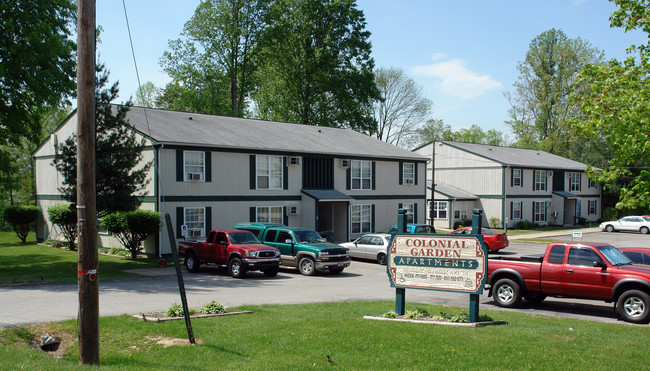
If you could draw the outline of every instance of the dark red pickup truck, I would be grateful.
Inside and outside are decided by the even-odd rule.
[[[493,296],[497,305],[504,307],[517,307],[523,298],[532,303],[539,303],[548,296],[566,297],[601,300],[615,303],[617,313],[623,320],[634,323],[648,323],[650,319],[650,268],[634,264],[616,248],[607,244],[589,243],[569,243],[560,242],[549,244],[544,256],[492,257],[488,259],[488,273],[489,295]]]
[[[179,242],[178,254],[184,258],[184,264],[189,272],[197,272],[201,264],[206,264],[227,267],[232,277],[239,278],[244,277],[247,271],[260,270],[268,277],[272,277],[278,274],[281,257],[279,249],[262,244],[252,232],[237,230],[214,230],[209,233],[205,242],[197,242],[183,241]]]

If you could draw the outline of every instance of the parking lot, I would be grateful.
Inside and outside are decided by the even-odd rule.
[[[298,304],[316,302],[371,300],[395,301],[395,289],[390,287],[386,267],[373,262],[356,260],[339,275],[321,274],[312,277],[302,276],[294,269],[282,269],[278,276],[269,278],[258,272],[251,272],[246,279],[234,279],[224,270],[203,267],[199,273],[191,274],[182,269],[190,307],[199,307],[213,299],[229,307],[250,304]],[[139,278],[105,281],[100,281],[100,316],[163,311],[172,304],[181,302],[174,267],[162,269],[156,268],[139,271],[147,276]],[[77,318],[78,293],[76,284],[46,284],[37,286],[0,287],[0,327],[36,322],[42,322]],[[598,301],[549,298],[539,305],[513,309],[504,309],[496,306],[490,296],[481,295],[480,309],[512,310],[545,316],[566,317],[616,323],[625,323],[618,320],[613,310],[613,305]],[[407,310],[423,303],[469,307],[469,294],[412,289],[406,291]],[[618,247],[639,246],[650,247],[650,236],[630,233],[615,233],[595,232],[583,235],[583,241],[607,241]],[[500,254],[542,254],[547,244],[514,242]],[[571,235],[551,237],[558,240],[571,240]],[[388,304],[386,311],[392,310],[395,306]]]

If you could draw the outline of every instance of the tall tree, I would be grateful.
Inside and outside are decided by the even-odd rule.
[[[572,97],[579,108],[580,116],[573,121],[582,134],[595,141],[605,142],[612,152],[612,156],[600,169],[594,168],[590,169],[590,177],[604,184],[606,188],[618,190],[619,196],[617,207],[648,212],[650,204],[650,121],[650,40],[647,45],[633,46],[628,50],[635,53],[623,61],[613,59],[604,65],[591,64],[584,67],[581,72],[578,81],[583,88],[575,92]],[[623,27],[626,31],[639,29],[650,35],[650,0],[616,0],[619,9],[610,16],[611,27]]]
[[[160,89],[151,81],[147,81],[136,89],[134,104],[137,106],[152,108],[156,108],[159,101],[162,93]]]
[[[262,118],[314,125],[344,127],[364,132],[376,131],[376,122],[372,116],[372,102],[381,98],[373,75],[374,62],[371,56],[370,32],[365,29],[366,23],[363,13],[353,0],[278,0],[273,3],[267,18],[269,30],[265,34],[262,63],[258,74],[260,81],[254,98],[256,103],[256,115]]]
[[[372,136],[389,143],[407,148],[411,147],[417,139],[416,128],[423,124],[432,111],[433,102],[422,95],[422,88],[400,68],[382,68],[376,69],[375,76],[376,83],[380,91],[382,99],[374,101],[374,117],[378,124],[376,132],[370,132]]]
[[[435,120],[431,119],[423,126],[417,130],[419,138],[420,144],[424,144],[436,140],[440,140],[457,141],[467,143],[484,144],[496,146],[508,146],[508,141],[506,135],[497,129],[490,129],[486,131],[474,123],[469,129],[461,129],[457,131],[453,131],[450,125],[444,123],[443,120]]]
[[[576,89],[575,79],[580,68],[588,63],[599,63],[602,59],[603,53],[581,38],[570,39],[561,30],[551,29],[542,33],[533,39],[523,61],[518,64],[519,78],[514,84],[514,91],[504,94],[511,106],[509,112],[512,119],[505,123],[511,127],[520,147],[537,148],[568,157],[567,151],[568,143],[574,140],[578,140],[568,124],[574,112],[574,108],[568,98],[570,93]]]
[[[41,131],[40,109],[45,106],[62,106],[75,90],[75,54],[76,46],[71,37],[70,28],[76,19],[75,6],[73,0],[14,0],[0,2],[0,145],[12,144],[20,145],[23,138],[33,143],[38,143]]]
[[[160,102],[163,107],[182,110],[242,117],[246,110],[246,101],[254,88],[254,73],[256,69],[256,49],[258,41],[264,29],[264,17],[267,0],[205,0],[200,3],[191,19],[186,23],[180,38],[169,43],[170,50],[165,52],[160,63],[173,80],[164,90]]]
[[[147,183],[147,173],[151,166],[151,162],[142,166],[144,140],[138,141],[135,133],[125,116],[131,105],[130,101],[124,105],[118,106],[110,104],[117,96],[119,91],[117,82],[107,89],[105,86],[108,80],[108,73],[104,71],[104,65],[98,65],[97,72],[95,101],[96,101],[96,184],[97,209],[99,212],[120,211],[130,211],[136,209],[142,202],[143,190]],[[59,151],[53,161],[57,169],[65,178],[60,190],[70,203],[76,203],[76,180],[77,172],[76,149],[76,136],[71,136],[60,146]]]

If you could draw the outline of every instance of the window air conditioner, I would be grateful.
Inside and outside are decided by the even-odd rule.
[[[289,156],[288,161],[289,165],[295,166],[299,166],[300,164],[300,158],[298,157],[292,157],[294,156],[290,157]]]
[[[547,207],[551,207],[552,205],[552,201],[546,201],[546,205]]]
[[[346,159],[341,159],[340,162],[340,167],[347,168],[350,166],[350,160]]]
[[[298,215],[299,213],[299,208],[296,206],[290,206],[288,209],[288,215]]]
[[[200,230],[192,230],[191,232],[191,236],[194,237],[200,237],[202,235],[202,231]]]
[[[197,173],[192,173],[188,174],[188,179],[191,180],[201,180],[201,175],[203,174]]]
[[[547,172],[548,176],[548,177],[552,177],[553,175],[553,171],[549,171]]]

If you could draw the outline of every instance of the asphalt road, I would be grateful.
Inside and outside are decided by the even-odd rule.
[[[189,307],[197,308],[214,299],[227,307],[249,304],[296,304],[316,302],[372,300],[395,301],[395,289],[390,287],[385,267],[375,263],[355,260],[349,268],[339,275],[322,274],[312,277],[306,277],[291,269],[281,270],[277,277],[267,278],[257,272],[250,272],[246,279],[233,279],[224,271],[205,266],[198,274],[191,274],[182,269]],[[99,287],[100,315],[105,316],[165,311],[171,304],[181,302],[174,267],[139,270],[148,276],[138,278],[101,281]],[[27,323],[57,321],[77,318],[78,309],[78,290],[76,284],[44,284],[35,286],[16,286],[0,287],[0,327],[20,326]],[[544,316],[566,317],[613,323],[625,323],[617,319],[612,304],[596,301],[549,298],[536,307],[529,306],[513,310]],[[406,309],[415,307],[415,303],[425,303],[469,307],[469,295],[456,293],[424,290],[406,290]],[[595,232],[584,235],[583,241],[611,241],[616,246],[650,246],[650,237],[633,234]],[[540,254],[544,252],[546,244],[513,242],[501,254]],[[496,306],[491,298],[484,294],[480,300],[480,309],[510,310]],[[551,237],[560,240],[571,240],[571,235]],[[387,310],[393,309],[392,304]]]

